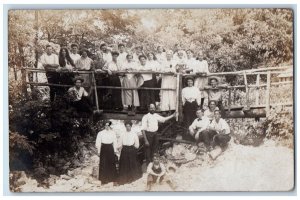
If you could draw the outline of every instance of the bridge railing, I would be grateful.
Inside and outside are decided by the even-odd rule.
[[[226,89],[228,91],[227,104],[226,108],[229,112],[232,109],[240,108],[241,107],[246,110],[252,107],[259,108],[263,107],[266,108],[266,114],[268,115],[271,106],[283,105],[293,105],[293,102],[275,103],[271,105],[270,98],[270,91],[272,86],[287,85],[293,85],[293,81],[279,82],[270,82],[272,81],[271,77],[283,73],[287,68],[285,67],[274,67],[270,68],[264,68],[247,70],[231,72],[224,72],[204,74],[188,74],[165,72],[141,71],[125,71],[111,72],[114,74],[122,76],[127,73],[134,74],[149,74],[164,75],[168,75],[176,77],[176,88],[172,87],[168,88],[161,88],[139,87],[129,87],[103,86],[97,85],[96,87],[99,89],[138,90],[171,90],[176,91],[176,103],[177,101],[176,109],[179,113],[180,116],[182,116],[182,112],[181,91],[183,87],[183,81],[184,77],[188,76],[199,77],[208,77],[215,76],[219,77],[230,76],[243,76],[244,80],[244,84],[242,85],[227,86]],[[27,85],[38,86],[47,86],[68,87],[72,87],[73,85],[58,84],[29,81],[28,77],[28,73],[45,73],[48,71],[56,71],[54,70],[48,70],[36,68],[22,68],[22,72],[23,86],[26,93]],[[245,105],[235,106],[235,100],[236,92],[240,89],[244,89],[246,94],[245,101]],[[71,73],[75,75],[86,74],[107,74],[107,72],[101,71],[79,70],[72,71],[61,71],[56,73]],[[253,104],[250,103],[250,92],[251,88],[255,90],[255,103]],[[247,76],[256,76],[256,84],[248,84]],[[265,104],[260,103],[261,90],[263,87],[265,90]],[[261,76],[266,76],[266,83],[260,83]],[[251,96],[253,99],[253,94]]]

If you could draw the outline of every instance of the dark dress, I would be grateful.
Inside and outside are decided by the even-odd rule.
[[[198,105],[196,101],[191,102],[187,101],[186,101],[183,107],[183,120],[186,127],[189,127],[196,118],[197,118],[196,114],[197,108],[198,110]]]
[[[151,104],[155,104],[155,91],[153,90],[145,90],[141,89],[138,91],[140,102],[140,109],[143,110],[147,110],[149,105]],[[156,79],[154,80],[152,76],[152,79],[147,81],[144,81],[143,86],[142,84],[140,88],[146,87],[147,88],[153,88],[157,87],[156,84]]]
[[[113,144],[103,144],[102,142],[101,147],[100,159],[99,172],[99,180],[104,184],[111,182],[115,182],[117,178],[117,173],[115,156],[114,151]]]
[[[108,102],[109,106],[108,106],[109,108],[118,109],[123,109],[122,98],[121,93],[121,89],[111,89],[111,101]],[[112,86],[117,87],[121,87],[121,83],[120,79],[118,75],[113,74],[109,76],[109,85]]]
[[[133,146],[128,146],[124,145],[121,152],[119,164],[119,184],[124,184],[132,182],[142,177],[142,170],[140,165],[137,160],[137,149],[132,145]]]

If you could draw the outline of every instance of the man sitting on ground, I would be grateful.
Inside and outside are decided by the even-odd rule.
[[[220,146],[222,149],[226,147],[231,138],[230,135],[230,128],[227,122],[222,118],[221,117],[221,113],[219,110],[215,110],[214,112],[215,116],[213,120],[210,124],[208,128],[211,133],[212,136],[213,134],[213,147],[216,146]]]
[[[193,136],[197,143],[201,141],[208,145],[209,147],[210,140],[209,133],[208,135],[207,129],[210,123],[208,118],[204,116],[204,112],[201,108],[196,111],[196,115],[197,117],[189,127],[189,131],[191,135],[192,136]]]

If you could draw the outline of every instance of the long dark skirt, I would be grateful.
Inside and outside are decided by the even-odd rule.
[[[101,147],[100,157],[99,174],[99,180],[104,184],[111,182],[115,182],[117,179],[117,174],[116,163],[113,146],[112,144],[103,144],[102,142]]]
[[[155,91],[153,90],[144,90],[142,89],[138,91],[139,95],[140,105],[140,109],[143,110],[147,110],[149,105],[151,104],[155,104]],[[140,87],[151,87],[151,88],[155,87],[155,83],[153,79],[152,79],[148,81],[144,81],[143,85]]]
[[[65,85],[74,85],[73,78],[74,80],[74,74],[70,73],[61,73],[60,76],[60,84]],[[60,89],[63,95],[67,93],[68,89],[68,87],[61,87],[61,89]]]
[[[120,157],[119,166],[119,184],[124,184],[132,182],[142,177],[142,173],[141,167],[137,160],[137,149],[133,146],[123,146]]]
[[[122,109],[123,108],[121,92],[121,89],[111,89],[111,101],[107,103],[110,103],[110,108],[118,109]],[[109,85],[112,86],[117,87],[121,87],[121,82],[119,76],[115,75],[110,75],[109,78]]]
[[[186,101],[183,107],[183,121],[186,127],[189,127],[196,118],[197,116],[196,117],[196,112],[198,108],[198,105],[196,101],[194,101],[191,103],[187,101]]]

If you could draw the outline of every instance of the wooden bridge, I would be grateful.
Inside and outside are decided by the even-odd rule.
[[[172,75],[176,76],[177,85],[176,89],[172,88],[129,88],[97,85],[96,88],[107,89],[116,89],[131,90],[135,89],[140,90],[172,90],[176,91],[177,104],[176,109],[179,114],[177,121],[182,121],[182,106],[181,93],[183,86],[183,80],[185,76],[195,76],[193,77],[203,76],[207,77],[214,76],[218,77],[235,76],[242,76],[244,84],[242,85],[227,86],[226,91],[228,91],[228,96],[226,100],[227,104],[224,106],[225,114],[225,118],[258,118],[265,117],[269,114],[272,107],[281,106],[293,106],[293,98],[291,98],[289,102],[271,102],[271,87],[275,86],[289,85],[289,92],[293,92],[293,81],[275,82],[272,78],[282,73],[288,68],[284,67],[274,67],[272,68],[263,68],[232,72],[213,73],[200,75],[161,72],[139,71],[129,72],[132,74],[155,74]],[[74,85],[67,85],[44,83],[29,81],[28,75],[31,74],[35,75],[38,73],[45,73],[45,69],[31,68],[22,68],[22,80],[24,93],[27,93],[27,86],[30,85],[31,87],[40,86],[72,87]],[[133,115],[128,115],[128,111],[122,111],[104,110],[101,118],[116,119],[124,120],[125,119],[140,120],[145,113],[146,112],[137,112]],[[237,104],[236,99],[238,89],[245,91],[245,101],[243,105]],[[70,72],[76,75],[83,74],[95,74],[99,72],[83,70]],[[256,76],[256,84],[248,84],[247,76]],[[124,74],[129,73],[126,71],[113,72],[119,74]],[[262,94],[265,98],[265,102],[260,101]],[[262,77],[266,80],[261,84]],[[255,101],[251,102],[250,98],[255,99]],[[57,72],[60,73],[71,73],[69,72]],[[254,93],[249,91],[255,89]]]

